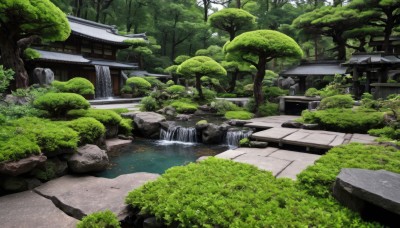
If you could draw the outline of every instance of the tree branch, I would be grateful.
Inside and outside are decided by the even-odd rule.
[[[247,62],[256,67],[259,65],[255,62],[249,59],[247,59],[242,55],[241,57],[243,61]]]
[[[40,41],[41,37],[37,35],[33,35],[25,38],[23,38],[17,41],[17,44],[20,49],[23,50],[30,46],[33,43],[37,41]]]

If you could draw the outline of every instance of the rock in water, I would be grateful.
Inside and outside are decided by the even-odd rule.
[[[134,129],[138,131],[146,138],[159,139],[161,125],[159,124],[167,119],[163,116],[154,112],[140,112],[142,113],[137,113],[134,118]]]
[[[79,148],[78,149],[77,153],[70,157],[68,161],[68,166],[71,171],[75,173],[85,173],[90,172],[101,171],[106,169],[108,165],[108,157],[105,151],[100,149],[97,145],[88,144]]]
[[[346,168],[341,170],[340,174],[337,177],[333,190],[334,197],[340,202],[351,209],[359,212],[364,218],[369,219],[377,220],[382,223],[390,226],[395,225],[399,225],[400,209],[400,174],[395,173],[384,170],[377,171],[360,169]]]
[[[160,175],[149,173],[135,173],[131,174],[125,174],[113,179],[102,178],[90,176],[82,177],[69,176],[69,175],[53,180],[35,189],[35,192],[50,199],[62,210],[75,218],[80,219],[84,216],[94,212],[101,211],[108,209],[115,213],[118,217],[120,221],[124,220],[129,214],[127,206],[124,202],[126,195],[131,191],[150,181],[157,179]]]
[[[76,226],[77,220],[69,216],[56,207],[51,200],[45,198],[31,191],[24,192],[0,197],[0,215],[1,227],[7,227],[30,228],[34,227],[37,228],[47,228],[51,227],[68,228]]]

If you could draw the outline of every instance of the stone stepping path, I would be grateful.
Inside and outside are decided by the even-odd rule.
[[[270,116],[268,117],[254,118],[247,121],[251,123],[249,123],[244,125],[244,126],[254,128],[261,129],[280,128],[283,123],[285,122],[294,120],[299,118],[300,116],[285,115],[281,115],[279,116]]]
[[[128,214],[127,207],[124,202],[126,195],[131,191],[150,181],[157,179],[160,175],[149,173],[133,173],[122,175],[113,179],[88,176],[81,177],[68,175],[48,182],[32,191],[27,191],[0,197],[0,227],[30,228],[67,227],[76,227],[76,222],[84,216],[91,213],[108,209],[117,214],[120,220],[124,219]]]
[[[370,143],[376,143],[373,141],[377,138],[372,136],[361,134],[348,134],[344,133],[327,131],[317,130],[307,130],[303,129],[285,128],[277,127],[255,133],[250,136],[250,138],[260,141],[267,142],[272,142],[277,143],[281,146],[284,144],[290,145],[303,146],[307,148],[329,149],[335,146],[351,142]]]
[[[284,150],[277,148],[269,147],[264,149],[250,148],[240,148],[233,150],[229,150],[220,154],[216,155],[216,157],[225,159],[229,159],[235,161],[253,165],[257,167],[262,170],[271,171],[274,176],[278,178],[284,177],[294,179],[296,179],[297,174],[298,174],[312,164],[322,156],[317,155],[299,152]]]

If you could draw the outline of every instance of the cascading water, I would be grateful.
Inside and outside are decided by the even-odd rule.
[[[190,143],[194,143],[198,142],[197,139],[197,133],[195,128],[193,127],[187,127],[189,128],[178,126],[173,126],[168,128],[168,130],[161,129],[160,135],[160,139],[163,140],[170,141],[174,141]]]
[[[253,132],[254,131],[248,130],[229,130],[231,131],[227,131],[225,138],[225,142],[229,147],[233,147],[235,148],[239,146],[239,142],[241,139],[249,137]]]
[[[105,98],[112,97],[112,84],[110,70],[108,66],[105,66],[95,65],[96,73],[96,87],[95,94],[96,98]]]

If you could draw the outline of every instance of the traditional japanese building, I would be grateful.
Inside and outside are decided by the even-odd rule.
[[[95,85],[96,91],[96,97],[107,97],[115,95],[119,95],[121,86],[124,80],[122,70],[134,70],[138,68],[138,65],[134,63],[125,63],[117,61],[117,52],[121,49],[129,48],[131,44],[125,41],[136,39],[147,40],[145,34],[118,35],[115,27],[94,22],[75,17],[68,16],[71,29],[71,34],[69,38],[63,42],[57,42],[46,44],[35,45],[34,49],[40,53],[40,57],[30,61],[27,64],[28,72],[32,72],[36,68],[49,68],[54,72],[56,80],[65,81],[75,77],[83,77],[88,79]]]

